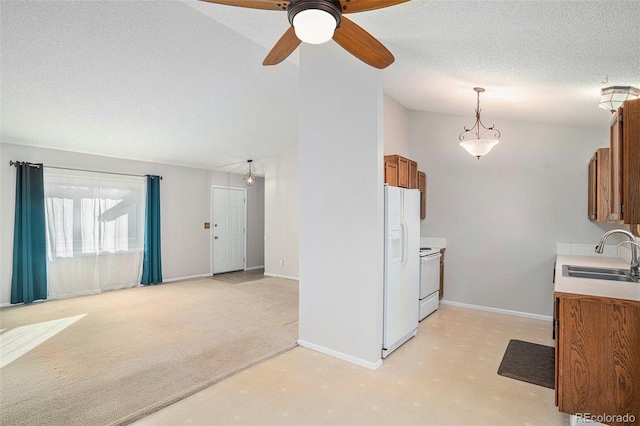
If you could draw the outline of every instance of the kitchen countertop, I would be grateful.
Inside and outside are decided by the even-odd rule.
[[[611,268],[629,269],[629,262],[622,259],[613,257],[585,256],[556,255],[555,282],[554,291],[560,293],[580,294],[593,296],[640,301],[640,283],[633,283],[603,280],[572,277],[563,277],[562,272],[562,265],[568,265],[587,266]]]

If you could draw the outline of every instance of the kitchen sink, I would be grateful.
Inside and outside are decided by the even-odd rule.
[[[573,277],[580,278],[597,279],[613,281],[630,282],[639,282],[631,276],[629,270],[624,269],[591,267],[572,265],[563,265],[563,269],[562,272],[564,277]]]

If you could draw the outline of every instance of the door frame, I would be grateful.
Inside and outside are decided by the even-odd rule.
[[[246,271],[247,265],[247,239],[248,235],[247,220],[247,213],[248,197],[247,188],[216,185],[211,185],[210,198],[210,224],[214,223],[214,189],[240,190],[244,192],[244,234],[243,270]],[[210,274],[213,275],[214,267],[214,248],[213,233],[214,227],[210,227],[209,231],[210,249]]]

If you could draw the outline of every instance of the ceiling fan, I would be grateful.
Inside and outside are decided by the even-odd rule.
[[[264,60],[263,65],[275,65],[286,59],[303,41],[312,44],[320,44],[332,39],[354,56],[371,66],[381,69],[385,68],[394,62],[394,57],[386,47],[361,27],[342,15],[379,9],[393,6],[410,0],[232,0],[201,0],[212,3],[249,8],[271,10],[286,11],[291,26],[277,42]]]

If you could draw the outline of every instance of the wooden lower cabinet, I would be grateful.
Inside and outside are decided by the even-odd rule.
[[[636,421],[640,420],[640,302],[574,294],[555,293],[556,303],[554,315],[557,327],[556,346],[556,373],[555,380],[556,404],[562,413],[597,416],[603,415],[610,416],[604,423],[612,425],[629,424],[628,419],[633,415]]]

